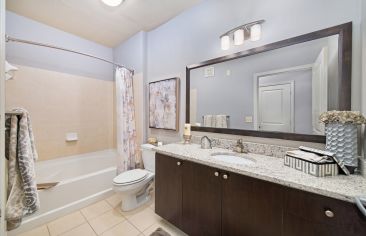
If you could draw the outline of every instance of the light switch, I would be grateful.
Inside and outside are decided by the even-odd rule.
[[[207,77],[213,77],[215,72],[214,71],[214,67],[212,66],[208,67],[207,66],[204,70],[204,76]]]
[[[66,133],[66,141],[68,142],[77,141],[78,139],[78,134],[74,132],[69,132],[71,133]]]
[[[248,123],[252,123],[253,121],[253,117],[251,116],[245,116],[245,122]]]

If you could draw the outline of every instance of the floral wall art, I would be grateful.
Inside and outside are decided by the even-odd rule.
[[[170,78],[172,79],[167,79],[149,83],[149,127],[152,128],[172,130],[178,131],[178,109],[178,100],[179,82],[179,78]]]

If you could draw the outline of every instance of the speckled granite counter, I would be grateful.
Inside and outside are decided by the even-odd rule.
[[[278,158],[255,154],[239,154],[255,160],[255,164],[245,165],[232,164],[214,159],[210,154],[223,152],[226,153],[234,153],[227,149],[218,148],[208,149],[201,149],[199,145],[195,144],[185,145],[177,143],[175,144],[169,144],[159,147],[153,148],[159,153],[169,155],[177,158],[194,162],[244,175],[268,181],[290,187],[303,190],[346,201],[353,202],[354,196],[366,196],[366,178],[356,175],[349,176],[341,175],[333,177],[326,177],[320,178],[312,176],[288,167],[284,166],[282,158]]]

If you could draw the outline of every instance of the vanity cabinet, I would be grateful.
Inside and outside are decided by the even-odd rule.
[[[282,186],[276,185],[272,183],[233,173],[223,172],[222,185],[222,235],[227,235],[266,236],[280,236],[282,233],[282,209],[283,191]]]
[[[183,225],[182,230],[191,236],[200,236],[204,235],[217,236],[221,235],[221,180],[216,169],[210,167],[189,162],[185,162],[183,168],[183,187],[182,220]]]
[[[333,236],[348,236],[366,235],[366,217],[363,216],[354,204],[315,194],[294,189],[287,189],[285,197],[283,214],[284,236],[306,236],[310,235]]]
[[[156,154],[156,191],[155,212],[191,236],[200,236],[204,235],[211,236],[297,236],[366,236],[366,219],[357,208],[355,204],[287,187],[277,184],[238,174],[187,161],[183,161],[166,155]]]
[[[175,158],[157,153],[155,161],[156,161],[155,182],[155,212],[163,218],[179,228],[181,227],[182,219],[182,171],[183,161]]]

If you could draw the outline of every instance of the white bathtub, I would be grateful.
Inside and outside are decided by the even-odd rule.
[[[117,155],[115,150],[106,150],[95,152],[72,156],[46,161],[41,161],[36,163],[36,173],[37,183],[60,182],[57,186],[47,190],[39,190],[40,203],[41,205],[40,210],[35,214],[24,218],[21,227],[8,233],[10,235],[15,235],[19,233],[30,229],[73,211],[113,194],[112,185],[112,181],[116,174],[116,159]]]

